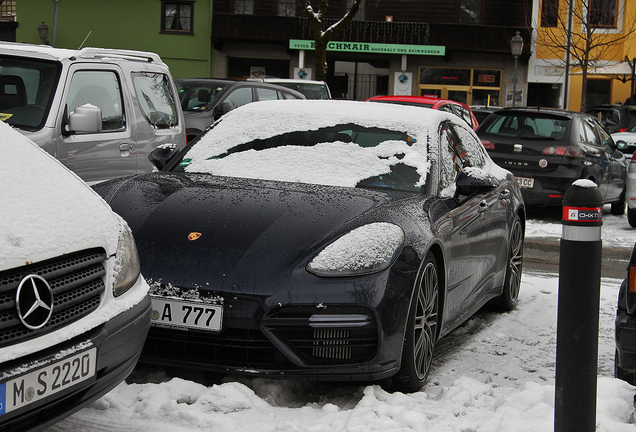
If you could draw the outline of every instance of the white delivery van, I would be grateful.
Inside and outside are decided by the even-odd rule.
[[[159,146],[171,144],[182,149],[186,144],[185,125],[175,86],[168,68],[157,54],[139,51],[92,48],[77,50],[58,49],[47,46],[16,43],[0,43],[0,119],[16,128],[78,175],[88,184],[122,176],[151,171],[152,167],[147,157],[150,152]]]

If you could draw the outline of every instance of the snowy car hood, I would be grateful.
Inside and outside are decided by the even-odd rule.
[[[126,181],[116,180],[93,186],[97,191],[108,199],[111,206],[129,223],[137,242],[143,273],[146,278],[187,288],[204,285],[213,290],[223,289],[222,284],[233,280],[244,281],[255,274],[262,280],[275,280],[295,268],[304,268],[305,261],[336,238],[356,227],[367,223],[381,221],[377,216],[385,204],[392,202],[394,196],[389,193],[359,189],[212,176],[204,174],[155,173],[135,177]]]
[[[7,124],[0,123],[0,146],[3,155],[0,177],[3,186],[0,209],[0,270],[10,269],[75,251],[98,246],[105,248],[108,254],[114,253],[123,221],[109,209],[105,202],[76,176],[31,141]]]

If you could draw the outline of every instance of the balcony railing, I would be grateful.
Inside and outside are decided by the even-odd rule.
[[[444,46],[448,49],[465,50],[474,50],[494,52],[510,52],[510,38],[519,30],[526,41],[530,39],[528,29],[521,27],[489,26],[458,24],[441,24],[406,22],[362,21],[352,21],[343,32],[336,36],[334,40],[344,40],[354,42],[361,42],[395,44],[436,45]],[[293,39],[312,40],[313,36],[309,19],[302,17],[288,17],[233,14],[217,14],[213,15],[212,36],[214,43],[225,41],[246,41],[283,42]],[[325,29],[337,20],[325,20]]]

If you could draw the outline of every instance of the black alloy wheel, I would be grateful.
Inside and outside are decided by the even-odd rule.
[[[509,240],[509,249],[507,261],[507,265],[503,291],[501,295],[493,300],[491,304],[501,311],[509,311],[513,310],[517,302],[520,290],[522,273],[523,259],[523,250],[524,234],[520,218],[517,214],[513,223]]]
[[[400,371],[390,380],[389,389],[407,393],[419,391],[424,384],[428,375],[432,361],[434,349],[438,334],[438,317],[440,280],[436,260],[433,254],[429,252],[424,261],[416,282],[414,296],[411,303],[405,337]]]

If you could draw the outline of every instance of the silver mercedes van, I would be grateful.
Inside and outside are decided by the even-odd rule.
[[[152,171],[152,166],[148,160],[148,154],[158,146],[171,145],[182,148],[187,144],[183,114],[169,69],[157,54],[141,51],[88,48],[77,50],[60,49],[42,45],[2,42],[0,46],[0,119],[17,129],[90,184],[117,177]]]

